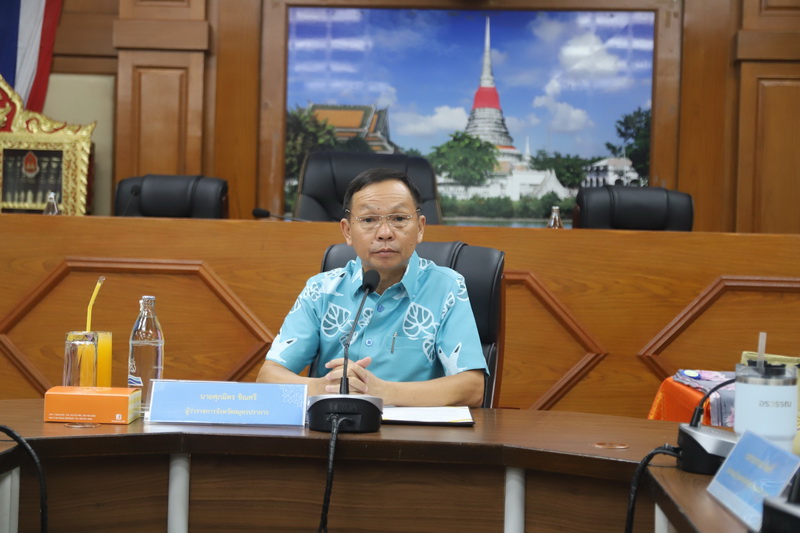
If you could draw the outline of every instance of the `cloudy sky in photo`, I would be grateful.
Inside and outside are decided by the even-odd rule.
[[[615,131],[616,120],[640,107],[651,108],[654,31],[653,12],[501,11],[291,8],[289,15],[287,102],[289,109],[314,103],[388,106],[391,139],[403,149],[415,148],[426,154],[449,139],[451,132],[465,129],[481,73],[486,17],[489,17],[494,78],[507,125],[518,149],[524,152],[527,139],[532,153],[539,149],[589,157],[606,155],[605,142],[620,144]]]

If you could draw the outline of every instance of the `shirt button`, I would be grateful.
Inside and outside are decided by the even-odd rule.
[[[373,340],[371,339],[366,339],[365,344],[367,345],[365,346],[371,347],[373,344]]]
[[[382,312],[384,310],[384,306],[382,304],[378,306],[377,309],[378,312]]]

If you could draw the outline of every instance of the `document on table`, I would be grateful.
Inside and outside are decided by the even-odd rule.
[[[383,423],[388,424],[431,425],[458,426],[470,426],[475,425],[468,406],[426,407],[398,407],[388,406],[383,409],[382,419]]]

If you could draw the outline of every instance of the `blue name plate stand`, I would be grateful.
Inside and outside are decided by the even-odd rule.
[[[800,466],[800,458],[768,441],[762,437],[746,430],[736,445],[721,466],[708,488],[708,492],[746,524],[753,531],[760,531],[763,512],[763,503],[765,498],[779,496]]]
[[[175,423],[233,425],[286,426],[305,426],[306,420],[307,386],[300,384],[283,384],[172,380],[153,380],[149,415],[146,421],[153,423]]]

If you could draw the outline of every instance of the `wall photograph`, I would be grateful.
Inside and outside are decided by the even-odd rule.
[[[648,179],[650,114],[653,91],[655,13],[648,11],[497,11],[325,8],[293,7],[288,10],[286,175],[291,188],[304,155],[291,140],[307,127],[319,134],[301,150],[326,149],[418,154],[427,157],[437,170],[445,217],[461,224],[499,214],[511,225],[531,225],[520,220],[543,218],[551,205],[563,203],[568,211],[578,187],[609,182],[644,186]]]

